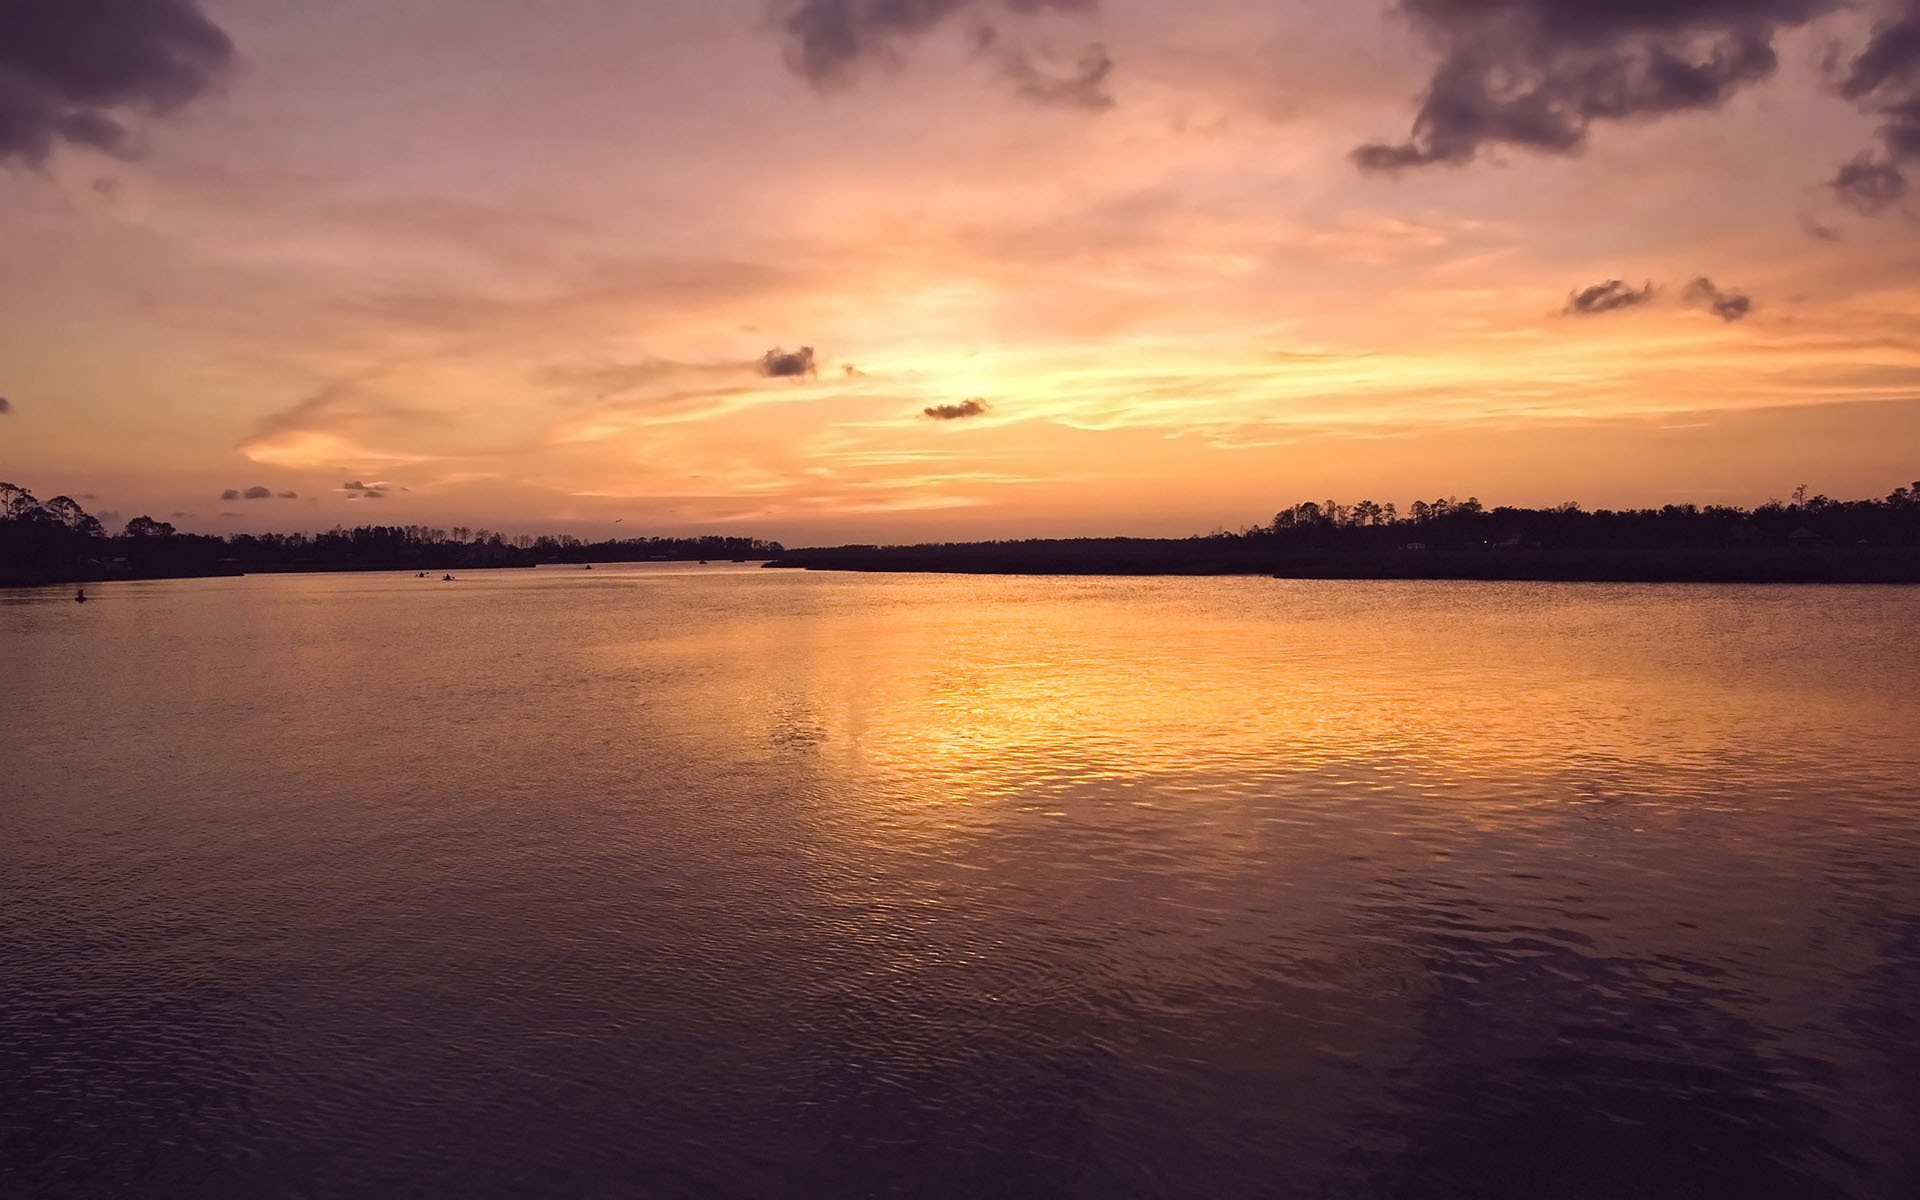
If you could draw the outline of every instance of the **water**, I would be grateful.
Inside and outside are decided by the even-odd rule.
[[[99,585],[83,607],[59,591],[0,592],[0,1195],[226,1197],[759,1195],[1914,1196],[1920,1187],[1920,590],[831,576],[714,566],[468,573],[458,580],[339,575]]]

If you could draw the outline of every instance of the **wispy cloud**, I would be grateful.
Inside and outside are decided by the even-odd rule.
[[[976,46],[985,49],[1025,97],[1043,103],[1105,108],[1104,85],[1112,65],[1103,47],[1090,45],[1064,72],[1037,65],[1032,52],[1014,43],[1005,29],[1005,18],[1044,12],[1085,15],[1095,10],[1094,0],[790,0],[777,11],[788,67],[820,89],[847,86],[863,69],[875,65],[899,68],[907,46],[946,24],[966,21]]]
[[[1685,290],[1683,297],[1686,303],[1704,309],[1727,323],[1741,321],[1750,314],[1753,304],[1752,298],[1743,292],[1720,289],[1710,279],[1703,276],[1692,281]]]
[[[1021,97],[1038,104],[1100,112],[1115,104],[1108,86],[1115,65],[1105,46],[1099,43],[1088,44],[1071,57],[1063,57],[1048,49],[1007,42],[988,26],[975,39],[980,52],[992,60]]]
[[[1570,316],[1592,316],[1644,305],[1654,297],[1655,289],[1651,282],[1636,290],[1620,279],[1612,279],[1570,293],[1563,313]]]

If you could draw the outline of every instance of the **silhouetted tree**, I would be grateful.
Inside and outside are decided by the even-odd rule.
[[[156,520],[148,515],[141,515],[130,520],[125,527],[125,535],[130,538],[171,537],[177,531],[171,523]]]

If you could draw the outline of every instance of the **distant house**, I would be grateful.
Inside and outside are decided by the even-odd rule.
[[[1791,546],[1802,547],[1818,545],[1824,543],[1826,539],[1808,527],[1802,526],[1793,530],[1788,536],[1787,542]]]
[[[1423,551],[1427,548],[1425,542],[1416,541],[1405,543],[1402,549],[1409,551]]]

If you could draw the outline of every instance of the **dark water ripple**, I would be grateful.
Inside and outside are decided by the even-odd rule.
[[[410,578],[293,578],[108,586],[84,610],[49,593],[0,593],[11,716],[0,734],[0,1196],[1067,1195],[1885,1197],[1920,1195],[1920,855],[1917,596],[1894,590],[863,578],[659,569],[485,574],[431,589]]]

